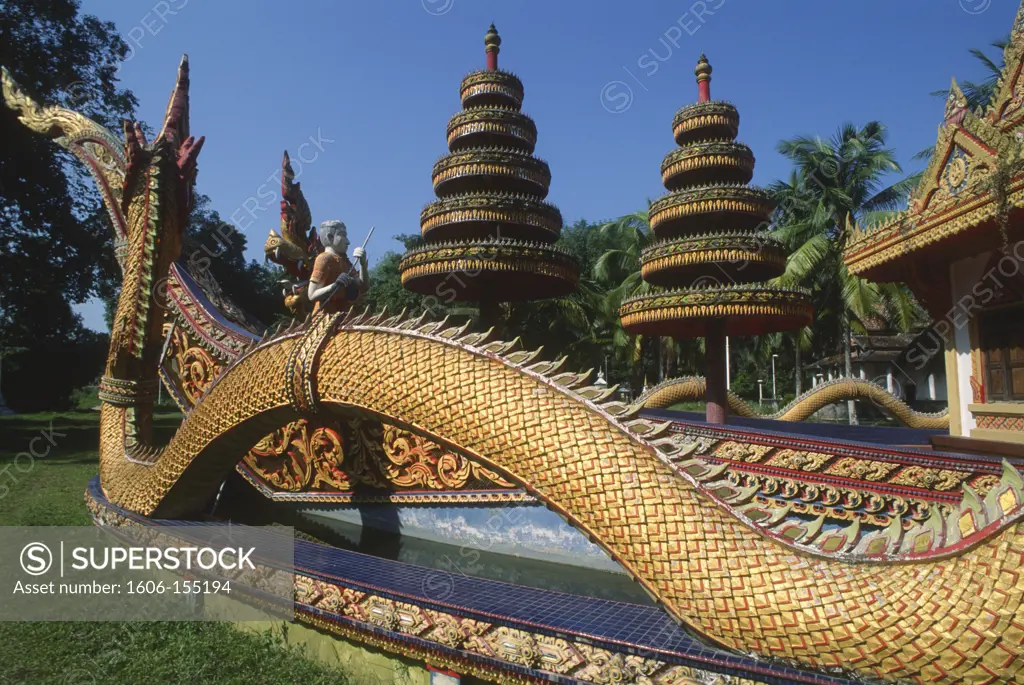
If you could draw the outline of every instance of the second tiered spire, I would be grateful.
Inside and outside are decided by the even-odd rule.
[[[493,325],[498,302],[556,297],[573,291],[579,279],[578,266],[570,255],[552,245],[560,234],[563,219],[555,206],[544,201],[552,177],[547,163],[533,156],[538,131],[532,119],[521,112],[524,91],[521,81],[513,74],[497,69],[497,57],[501,40],[492,24],[485,37],[487,68],[470,73],[461,82],[460,93],[464,109],[452,116],[447,128],[449,153],[438,160],[433,169],[433,186],[438,198],[421,211],[421,233],[428,246],[407,253],[400,264],[403,286],[418,293],[440,297],[443,290],[446,301],[479,301],[484,324]]]
[[[699,102],[681,108],[673,120],[673,134],[678,147],[665,156],[661,168],[663,183],[669,192],[651,205],[648,219],[657,241],[642,253],[642,279],[665,289],[625,301],[619,311],[624,327],[631,333],[679,338],[706,337],[707,421],[724,423],[727,406],[724,353],[725,335],[754,335],[803,327],[810,323],[812,311],[805,291],[771,287],[757,283],[783,274],[787,257],[779,241],[763,232],[774,206],[765,191],[747,185],[753,177],[755,159],[749,147],[735,141],[740,115],[732,104],[710,100],[711,65],[703,54],[695,70]]]

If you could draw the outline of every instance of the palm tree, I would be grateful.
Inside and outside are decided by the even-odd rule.
[[[975,110],[987,106],[995,96],[999,79],[1005,66],[1004,55],[1006,49],[1010,42],[1010,34],[1003,38],[992,42],[989,47],[998,49],[998,55],[995,61],[987,55],[982,49],[974,48],[968,52],[981,64],[985,72],[985,79],[979,83],[964,81],[961,88],[970,109]],[[933,91],[931,95],[945,99],[949,96],[949,89]]]
[[[623,216],[601,226],[600,230],[608,239],[611,246],[598,259],[594,266],[594,279],[608,287],[602,305],[603,319],[609,330],[607,337],[613,354],[624,362],[637,373],[637,365],[642,360],[645,341],[643,337],[630,334],[622,327],[617,311],[622,302],[630,297],[647,292],[649,285],[641,279],[641,253],[654,239],[649,223],[649,215],[647,209]],[[635,375],[634,383],[643,379]]]
[[[621,300],[646,291],[646,285],[640,276],[641,252],[655,240],[649,224],[649,215],[647,209],[623,216],[601,226],[600,230],[611,239],[613,247],[604,252],[599,258],[594,267],[594,276],[600,281],[615,285],[616,289],[621,291]]]
[[[994,98],[999,79],[1005,66],[1005,50],[1010,42],[1010,34],[1003,38],[990,43],[989,47],[997,49],[999,53],[994,61],[982,49],[972,48],[969,52],[983,67],[986,77],[979,83],[964,81],[961,87],[969,109],[973,111],[987,107]],[[934,152],[934,145],[917,153],[913,156],[913,160],[928,160]],[[931,95],[941,98],[945,100],[949,97],[950,89],[932,91]]]
[[[770,188],[780,206],[774,217],[776,233],[791,251],[784,274],[777,280],[780,285],[802,285],[811,287],[814,292],[819,324],[831,318],[837,335],[842,340],[846,376],[852,376],[850,340],[854,327],[863,328],[861,320],[882,310],[894,314],[898,324],[910,325],[916,307],[907,289],[900,285],[871,283],[848,273],[842,254],[854,224],[872,221],[899,208],[916,182],[914,176],[886,185],[886,177],[893,173],[903,173],[892,149],[886,146],[887,134],[884,126],[875,120],[858,129],[852,124],[843,124],[831,139],[798,137],[780,142],[777,149],[794,163],[795,168],[788,182],[776,182]],[[848,405],[851,423],[857,423],[855,404],[851,399]]]

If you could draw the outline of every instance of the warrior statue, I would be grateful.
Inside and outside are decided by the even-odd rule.
[[[314,303],[314,312],[340,312],[349,308],[368,285],[367,260],[364,248],[358,247],[353,250],[352,257],[358,264],[358,274],[352,274],[355,269],[346,256],[349,243],[345,224],[334,219],[321,223],[319,230],[319,238],[325,249],[316,257],[308,288],[308,299]]]

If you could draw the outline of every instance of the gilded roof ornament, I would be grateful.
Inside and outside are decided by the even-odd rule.
[[[491,23],[485,36],[484,41],[487,53],[492,51],[498,52],[501,44],[501,38],[493,23]]]
[[[713,70],[705,54],[702,53],[698,62],[694,70],[694,72],[698,82],[709,80]]]

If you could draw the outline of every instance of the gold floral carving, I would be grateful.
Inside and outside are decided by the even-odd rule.
[[[1000,479],[999,476],[991,475],[987,475],[976,478],[969,483],[971,487],[979,496],[983,497],[987,495],[994,487],[1000,483]]]
[[[894,484],[913,486],[942,491],[952,490],[959,487],[969,474],[956,471],[915,466],[911,466],[903,470],[894,478],[889,481]]]
[[[770,446],[727,441],[720,444],[715,451],[713,456],[734,461],[759,462],[774,448]]]
[[[540,651],[532,636],[529,632],[503,626],[487,636],[487,642],[496,656],[504,660],[530,668],[539,666],[540,658]]]
[[[861,459],[850,457],[844,457],[828,467],[824,472],[826,474],[872,481],[882,481],[899,466],[893,463]]]
[[[171,339],[168,350],[172,369],[176,374],[179,389],[185,397],[189,406],[193,406],[221,372],[223,367],[215,360],[207,350],[193,341],[184,329],[176,326],[171,333]]]
[[[277,489],[289,492],[296,492],[325,485],[341,490],[351,489],[351,480],[343,468],[344,454],[342,437],[336,429],[326,426],[317,426],[305,420],[296,420],[260,440],[242,460],[271,486]]]
[[[965,158],[957,157],[950,161],[944,176],[944,185],[947,192],[953,192],[959,188],[967,180],[968,168]]]
[[[768,464],[772,466],[782,468],[794,470],[815,471],[821,468],[828,461],[835,455],[808,451],[799,451],[788,449],[783,449],[778,452],[769,460]]]
[[[486,657],[596,685],[654,684],[663,685],[697,685],[703,682],[713,682],[715,674],[642,656],[610,651],[572,638],[561,638],[481,621],[340,587],[304,576],[295,576],[296,601],[303,605],[346,616],[363,625],[347,635],[361,642],[375,644],[373,628],[409,635],[424,641],[462,650],[467,656]],[[296,615],[299,620],[336,633],[342,629],[342,624],[301,611]],[[390,651],[423,658],[402,647],[403,643],[388,642],[380,645]],[[526,682],[511,678],[507,671],[495,682],[508,683]],[[756,681],[734,677],[736,685],[756,685]],[[477,664],[476,660],[459,663],[464,673],[468,664]],[[436,652],[432,652],[430,663],[438,663]]]
[[[445,449],[432,442],[405,430],[386,424],[383,434],[383,452],[387,459],[383,464],[384,473],[389,482],[398,487],[440,490],[452,490],[464,488],[471,479],[487,481],[501,487],[514,487],[512,483],[504,480],[496,473],[455,453]]]
[[[242,460],[260,480],[275,489],[286,492],[349,492],[358,484],[384,490],[447,490],[511,488],[515,486],[490,470],[411,432],[390,425],[352,419],[345,423],[314,423],[303,418],[290,423],[260,440]]]

